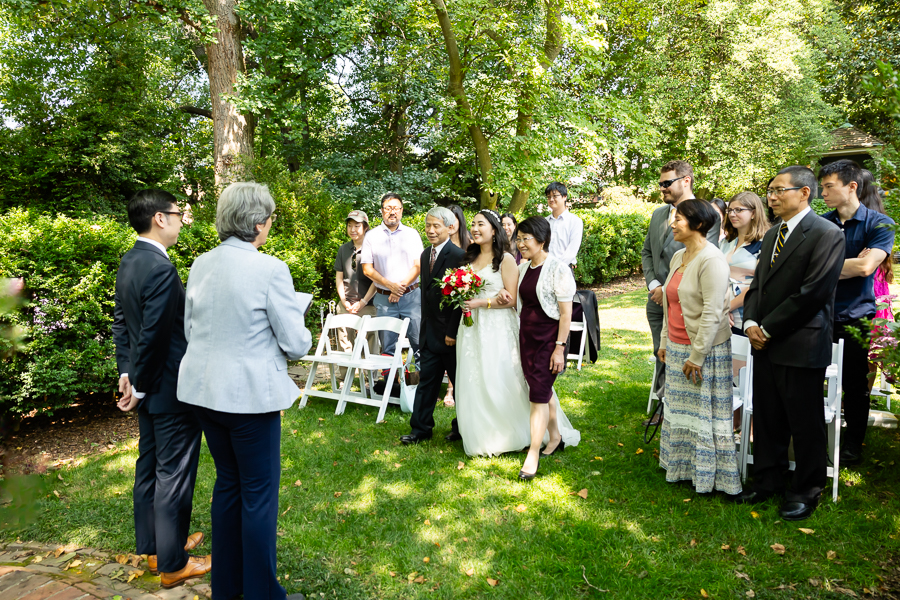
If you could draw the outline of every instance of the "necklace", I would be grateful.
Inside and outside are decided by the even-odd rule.
[[[546,254],[540,264],[534,264],[533,260],[532,262],[529,266],[529,269],[535,269],[540,267],[546,262],[547,256]]]

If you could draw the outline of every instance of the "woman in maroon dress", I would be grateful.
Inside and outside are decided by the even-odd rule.
[[[529,399],[531,403],[531,445],[519,476],[526,480],[533,478],[537,471],[539,459],[564,450],[565,444],[561,437],[557,412],[558,401],[553,393],[553,385],[557,376],[565,367],[565,346],[571,322],[572,302],[576,287],[570,267],[547,253],[552,232],[546,218],[530,217],[519,224],[516,234],[516,244],[525,261],[519,267],[518,307],[520,314],[520,329],[519,334],[521,358],[524,375],[529,387]],[[544,437],[549,431],[549,439],[543,453],[541,447]]]

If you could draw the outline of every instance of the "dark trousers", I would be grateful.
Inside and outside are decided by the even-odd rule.
[[[824,415],[824,392],[825,368],[810,368],[790,367],[771,363],[767,352],[754,352],[753,395],[753,412],[754,434],[753,458],[754,490],[764,493],[781,493],[784,488],[784,473],[789,469],[788,450],[792,437],[796,466],[791,485],[785,494],[786,501],[810,502],[817,499],[826,483],[827,437]]]
[[[456,365],[456,355],[455,348],[451,348],[449,352],[433,352],[428,346],[420,349],[419,362],[420,378],[416,393],[413,411],[410,420],[411,434],[420,437],[430,437],[435,424],[433,416],[443,377],[445,370],[451,383],[455,388]],[[452,424],[453,431],[457,431],[457,426],[455,418]]]
[[[837,343],[841,337],[845,340],[843,359],[843,374],[842,378],[844,418],[847,425],[842,437],[842,446],[855,453],[861,452],[867,428],[870,407],[868,357],[868,347],[858,343],[846,329],[856,328],[865,335],[869,330],[858,320],[834,323],[833,342]]]
[[[200,425],[192,412],[155,414],[139,409],[138,414],[140,436],[139,443],[139,456],[135,466],[135,480],[133,492],[136,545],[137,554],[157,555],[159,572],[167,573],[178,571],[186,565],[189,556],[184,548],[188,536],[201,439]]]
[[[245,600],[285,600],[286,592],[276,579],[276,551],[279,484],[281,467],[280,454],[281,419],[278,411],[260,414],[242,414],[226,413],[200,407],[194,407],[215,463],[216,479],[211,510],[213,567],[211,573],[213,598],[228,600],[243,594]]]
[[[657,394],[661,399],[664,395],[665,385],[665,364],[660,361],[658,355],[662,327],[664,318],[663,307],[650,300],[648,292],[648,301],[646,307],[647,318],[651,331],[655,361],[656,383],[656,390]]]

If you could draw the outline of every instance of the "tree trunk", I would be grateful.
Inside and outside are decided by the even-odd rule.
[[[242,114],[226,97],[235,93],[235,85],[238,75],[246,70],[242,48],[242,32],[240,22],[235,12],[235,0],[204,0],[204,5],[217,22],[216,43],[208,44],[206,50],[214,129],[214,157],[216,184],[222,186],[241,179],[242,175],[239,169],[239,158],[252,158],[255,121],[253,115]]]
[[[546,18],[546,31],[544,47],[544,57],[540,62],[545,72],[549,70],[562,50],[564,40],[562,28],[562,11],[564,4],[564,0],[545,0]],[[517,140],[524,140],[530,135],[534,111],[534,101],[536,90],[530,82],[526,82],[520,95],[520,105],[518,111],[516,133]],[[526,180],[519,183],[514,191],[509,208],[510,213],[518,213],[525,208],[529,195],[530,180]],[[528,157],[528,151],[523,148],[523,141],[516,141],[516,147]]]
[[[480,127],[468,101],[463,83],[464,78],[457,43],[445,4],[443,0],[432,0],[443,35],[449,60],[449,90],[468,125],[468,129],[473,143],[481,179],[480,186],[480,205],[482,209],[495,209],[499,195],[492,188],[492,167],[489,144]]]

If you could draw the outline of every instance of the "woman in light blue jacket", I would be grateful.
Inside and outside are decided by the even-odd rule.
[[[215,598],[231,599],[242,595],[247,600],[285,600],[286,592],[276,578],[276,532],[280,471],[281,410],[289,408],[301,393],[287,373],[287,361],[299,359],[310,349],[311,341],[286,263],[257,251],[266,240],[274,219],[275,204],[266,187],[255,183],[233,183],[222,192],[217,206],[216,227],[222,244],[197,258],[192,267],[186,290],[185,330],[188,346],[179,370],[178,400],[194,406],[216,466],[216,480],[212,505],[212,552],[216,561],[212,571],[212,593]]]

